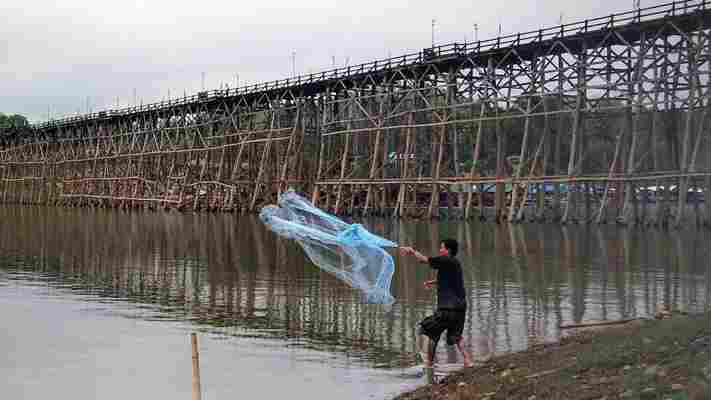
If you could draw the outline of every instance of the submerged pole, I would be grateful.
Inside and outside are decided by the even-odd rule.
[[[199,355],[198,344],[197,337],[195,333],[191,333],[192,355],[192,400],[201,400],[201,387],[200,378]]]

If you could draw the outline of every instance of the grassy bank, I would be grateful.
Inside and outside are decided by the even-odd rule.
[[[711,399],[711,314],[695,316],[674,315],[671,319],[635,321],[623,325],[579,331],[559,343],[539,346],[526,351],[491,359],[479,366],[453,374],[440,383],[419,388],[415,391],[398,396],[396,400],[453,399],[524,399],[528,400],[557,399],[581,400],[586,399],[656,399],[690,400]]]

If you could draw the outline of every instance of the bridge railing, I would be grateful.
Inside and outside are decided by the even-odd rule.
[[[371,73],[442,60],[450,57],[454,58],[469,55],[476,55],[511,47],[544,42],[569,36],[634,24],[661,18],[682,15],[708,9],[710,0],[682,0],[663,4],[562,25],[509,35],[473,42],[451,43],[424,49],[420,52],[350,66],[340,67],[320,72],[233,88],[206,91],[176,99],[143,105],[98,112],[49,121],[34,125],[37,129],[83,121],[127,115],[200,102],[208,102],[227,97],[245,96],[265,92],[294,88]]]

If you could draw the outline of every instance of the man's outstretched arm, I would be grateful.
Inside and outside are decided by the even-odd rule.
[[[429,258],[423,255],[411,247],[401,247],[400,250],[402,255],[409,255],[413,256],[421,263],[429,263]],[[429,280],[424,282],[424,287],[427,289],[431,289],[435,285],[437,285],[437,279],[433,280]]]
[[[421,263],[428,263],[430,259],[426,256],[425,256],[413,248],[411,247],[401,247],[400,250],[402,255],[409,255],[413,256]]]

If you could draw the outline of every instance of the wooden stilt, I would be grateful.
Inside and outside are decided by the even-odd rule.
[[[519,161],[517,165],[512,183],[512,190],[511,199],[508,216],[508,222],[514,222],[518,190],[518,182],[521,176],[521,171],[525,162],[527,148],[530,124],[530,118],[532,100],[530,96],[527,100],[526,111],[527,117],[525,118],[524,127],[524,132],[519,157]],[[525,208],[526,201],[526,197],[522,201],[521,209]]]

